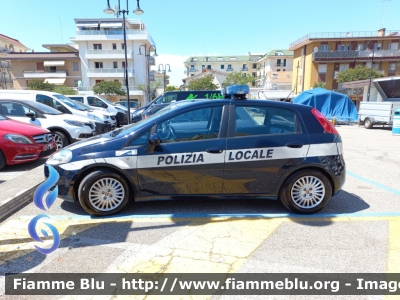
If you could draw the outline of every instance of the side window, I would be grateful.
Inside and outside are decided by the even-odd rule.
[[[160,104],[164,103],[164,101],[165,97],[163,97],[159,98],[156,102],[155,100],[155,104]]]
[[[2,114],[6,116],[25,117],[25,111],[23,105],[16,103],[2,102]]]
[[[161,123],[157,127],[157,132],[160,136],[162,143],[167,143],[185,141],[189,141],[218,138],[222,114],[222,106],[216,106],[214,107],[202,108],[183,113]]]
[[[267,134],[275,134],[296,133],[295,116],[293,112],[287,109],[259,106],[236,106],[236,125],[235,136],[249,136]]]
[[[129,147],[130,146],[144,145],[148,143],[147,142],[149,135],[150,131],[148,131],[146,132],[140,136],[135,138],[136,139],[131,140],[127,146]]]
[[[45,95],[37,94],[36,97],[36,101],[51,107],[55,109],[57,109],[56,106],[54,99],[50,97]]]
[[[97,98],[95,97],[88,97],[87,100],[88,98],[88,103],[90,106],[99,107],[103,107],[103,102]]]

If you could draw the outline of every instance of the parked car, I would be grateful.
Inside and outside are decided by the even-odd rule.
[[[340,191],[345,181],[346,173],[341,137],[334,126],[316,109],[309,106],[266,100],[247,100],[244,95],[248,94],[250,87],[241,85],[237,87],[227,88],[225,93],[228,98],[213,101],[195,100],[177,102],[166,107],[148,118],[105,134],[77,143],[59,151],[47,160],[44,171],[46,178],[53,169],[64,179],[58,183],[58,196],[64,200],[79,203],[86,212],[93,215],[107,215],[115,213],[124,208],[129,201],[185,199],[189,196],[240,198],[257,197],[272,200],[280,199],[287,208],[296,213],[314,213],[321,210],[328,202],[331,197]]]
[[[56,151],[56,145],[51,132],[38,126],[28,124],[13,120],[10,119],[0,114],[0,169],[3,169],[7,165],[14,165],[36,160],[36,159],[46,157],[50,155]]]
[[[65,95],[69,98],[85,104],[91,107],[100,109],[108,112],[116,116],[117,122],[117,126],[120,126],[128,124],[128,115],[127,108],[115,104],[105,99],[95,95]]]
[[[98,116],[99,118],[103,117],[105,121],[110,123],[112,129],[115,129],[117,126],[116,116],[111,113],[101,110],[97,108],[94,108],[90,106],[75,100],[70,99],[74,102],[73,103],[79,104],[79,105],[84,107],[85,108],[91,113],[94,115]]]
[[[64,114],[55,109],[41,103],[35,101],[19,100],[12,100],[0,99],[0,112],[11,119],[39,126],[48,130],[53,134],[57,149],[60,149],[79,140],[91,137],[96,134],[95,129],[95,124],[88,119],[68,114]]]
[[[135,101],[130,100],[130,103],[131,111],[135,111],[134,110],[138,109],[138,103],[139,102]],[[116,105],[120,105],[127,108],[128,106],[128,101],[126,100],[119,100],[121,101],[116,101],[115,103]]]

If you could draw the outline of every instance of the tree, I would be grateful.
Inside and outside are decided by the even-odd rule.
[[[201,78],[191,80],[188,84],[187,87],[188,90],[215,90],[219,87],[217,85],[213,83],[214,77],[213,75],[206,75],[208,76],[200,77]]]
[[[245,85],[252,82],[256,80],[253,76],[250,76],[245,73],[239,72],[230,72],[222,84],[222,86],[223,88],[231,85],[243,84]]]
[[[327,84],[325,83],[327,82],[314,82],[313,87],[314,88],[321,88],[326,89]]]
[[[93,87],[93,92],[96,94],[101,95],[103,94],[107,96],[108,100],[112,101],[111,100],[111,96],[114,95],[122,95],[120,96],[126,95],[126,93],[122,88],[122,86],[120,82],[116,81],[102,81],[98,83]]]
[[[179,90],[179,88],[175,86],[169,85],[168,87],[167,85],[165,91],[175,91]]]
[[[53,92],[65,95],[75,95],[78,93],[72,88],[64,85],[62,86],[55,86],[53,90]]]
[[[151,99],[154,99],[156,96],[157,89],[162,85],[162,80],[155,80],[150,82],[150,93]],[[136,87],[141,90],[145,92],[147,92],[147,85],[142,84],[138,84]]]
[[[342,83],[343,82],[348,82],[360,80],[365,80],[370,78],[370,74],[371,70],[369,67],[365,66],[357,66],[357,67],[345,70],[346,71],[339,72],[338,77],[338,82]],[[376,78],[383,77],[385,76],[379,73],[374,69],[372,69],[372,78]]]
[[[28,82],[28,89],[32,90],[49,91],[53,91],[55,87],[55,85],[54,84],[46,83],[42,80],[38,79],[34,79],[34,80]]]

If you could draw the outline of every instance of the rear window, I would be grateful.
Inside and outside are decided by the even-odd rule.
[[[73,100],[78,101],[82,103],[84,102],[84,98],[82,97],[77,97],[69,96],[68,98],[72,99]]]

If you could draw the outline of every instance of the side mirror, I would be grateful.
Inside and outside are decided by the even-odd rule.
[[[149,139],[149,144],[146,149],[145,151],[148,155],[149,154],[153,153],[157,146],[158,147],[160,145],[161,141],[160,136],[156,133],[155,133],[151,135]]]
[[[149,138],[150,145],[151,144],[155,146],[159,146],[161,144],[161,140],[159,134],[156,133],[152,134]]]
[[[103,103],[102,106],[104,108],[108,108],[108,105],[105,103]]]
[[[28,112],[24,114],[26,115],[24,116],[30,117],[32,121],[35,121],[36,117],[36,114],[33,112]]]

